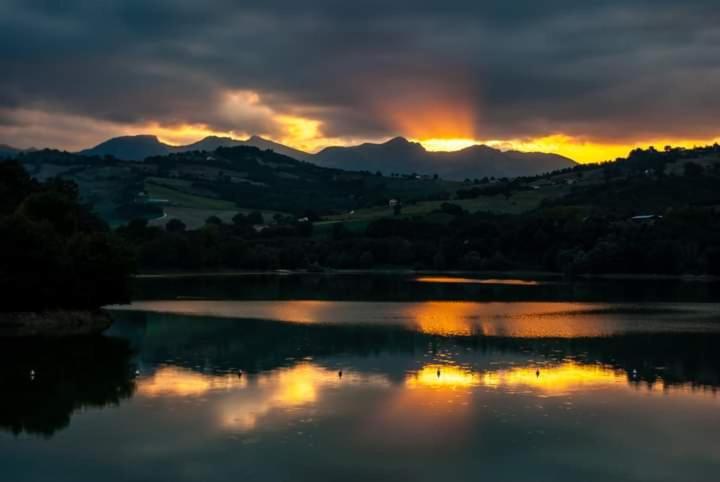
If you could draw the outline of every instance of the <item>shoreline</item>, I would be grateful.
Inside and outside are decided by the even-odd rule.
[[[35,337],[57,337],[76,336],[99,335],[112,325],[112,320],[109,314],[103,310],[52,310],[41,312],[10,312],[0,313],[0,338]]]
[[[280,270],[249,270],[207,271],[149,272],[136,274],[132,278],[139,279],[157,279],[221,277],[266,276],[356,276],[370,275],[393,276],[435,276],[488,278],[509,279],[548,279],[569,281],[621,280],[636,281],[673,281],[696,282],[720,282],[720,277],[711,275],[700,275],[684,274],[680,275],[629,273],[586,274],[576,275],[568,280],[562,273],[555,272],[527,270],[509,271],[475,271],[453,270],[449,271],[400,269],[375,269],[365,270],[359,269],[318,271],[304,270]]]

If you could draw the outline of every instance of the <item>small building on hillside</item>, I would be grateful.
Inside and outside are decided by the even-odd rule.
[[[630,221],[641,224],[653,224],[658,221],[664,217],[662,215],[652,214],[645,214],[643,215],[637,215],[632,217]]]

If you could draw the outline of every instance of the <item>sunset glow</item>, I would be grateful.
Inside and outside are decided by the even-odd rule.
[[[560,134],[555,134],[531,139],[480,139],[458,138],[421,139],[415,140],[429,151],[454,151],[461,150],[474,145],[486,145],[503,151],[540,152],[563,155],[580,163],[603,162],[626,157],[633,149],[653,146],[657,149],[662,149],[667,145],[686,148],[709,145],[720,142],[720,138],[690,139],[672,138],[646,139],[630,142],[621,141],[615,142],[604,140],[593,140]]]
[[[456,98],[442,98],[431,101],[416,101],[405,99],[386,99],[376,108],[394,129],[393,135],[377,138],[362,136],[327,136],[325,123],[313,115],[308,116],[292,105],[281,108],[269,105],[260,93],[250,90],[226,91],[220,98],[216,107],[216,115],[224,120],[228,129],[218,129],[207,123],[194,123],[190,122],[171,124],[154,121],[135,124],[95,124],[98,129],[95,141],[99,142],[113,134],[131,135],[148,134],[157,136],[159,140],[171,145],[188,145],[209,136],[227,137],[243,140],[255,135],[310,153],[315,153],[328,146],[348,146],[367,142],[382,143],[395,136],[403,136],[422,145],[427,151],[456,152],[475,145],[484,145],[504,151],[541,152],[562,155],[581,163],[610,161],[627,156],[632,149],[653,146],[660,150],[667,145],[688,148],[716,143],[720,137],[702,137],[691,139],[679,137],[639,138],[635,140],[616,140],[551,132],[546,135],[537,137],[496,139],[484,137],[476,132],[477,114]]]
[[[477,140],[466,138],[449,138],[447,139],[440,138],[430,139],[414,140],[420,143],[427,151],[441,151],[448,152],[461,150],[472,146],[478,144]]]
[[[675,147],[691,148],[697,146],[711,145],[720,141],[720,137],[695,139],[677,139],[669,138],[640,140],[631,142],[615,142],[600,140],[591,140],[559,134],[530,139],[477,139],[462,137],[416,138],[409,134],[399,133],[419,143],[428,151],[441,152],[450,152],[462,150],[475,145],[485,145],[502,151],[541,152],[563,155],[580,163],[602,162],[610,161],[627,156],[632,149],[653,147],[661,149],[668,145]],[[328,146],[347,146],[365,142],[383,142],[388,139],[339,138],[325,137],[321,121],[290,115],[279,115],[275,118],[282,132],[279,136],[272,133],[260,133],[264,138],[307,152],[314,153]],[[257,133],[241,131],[217,131],[204,124],[185,124],[170,126],[154,123],[122,128],[121,132],[126,135],[148,134],[155,135],[163,142],[172,145],[184,145],[196,142],[207,136],[216,136],[243,139]]]
[[[208,136],[231,137],[235,137],[234,132],[221,132],[212,130],[207,126],[202,124],[198,125],[184,124],[176,126],[162,126],[155,124],[151,124],[137,128],[129,128],[124,131],[125,135],[132,135],[149,134],[157,136],[160,141],[173,146],[186,145],[196,142]]]

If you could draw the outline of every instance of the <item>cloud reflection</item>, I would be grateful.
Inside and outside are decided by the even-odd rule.
[[[246,386],[247,380],[236,374],[218,375],[210,375],[183,368],[172,366],[163,366],[150,376],[140,379],[137,383],[137,395],[147,397],[191,397],[203,395],[213,390],[229,390]]]
[[[113,306],[112,310],[142,311],[228,318],[258,319],[297,323],[388,325],[402,326],[427,334],[445,336],[466,336],[477,335],[522,338],[556,338],[601,337],[638,331],[644,332],[678,330],[677,321],[686,317],[682,330],[716,330],[716,324],[703,322],[703,317],[716,313],[718,308],[715,304],[685,304],[675,303],[671,309],[656,303],[650,305],[636,304],[569,302],[482,302],[460,301],[384,302],[378,303],[310,300],[274,301],[217,301],[191,300],[163,301],[137,301],[127,306]]]
[[[261,419],[276,410],[285,411],[292,409],[314,405],[320,403],[323,395],[327,391],[351,384],[362,384],[368,386],[389,386],[389,382],[383,375],[370,375],[353,372],[340,373],[309,362],[304,362],[289,368],[276,370],[260,376],[253,380],[247,388],[222,401],[219,406],[219,417],[221,428],[228,430],[246,431],[255,429]]]
[[[485,387],[515,391],[521,389],[557,394],[580,389],[605,388],[615,385],[624,385],[627,381],[626,376],[621,372],[597,364],[581,364],[569,361],[555,366],[539,366],[531,365],[486,371],[474,371],[458,365],[428,364],[407,376],[405,386],[410,389],[427,388],[437,390],[452,390],[471,387]]]
[[[472,278],[449,276],[422,276],[415,278],[415,282],[426,283],[457,284],[474,284],[497,285],[520,286],[536,286],[541,284],[541,282],[534,280],[488,278]]]
[[[587,390],[597,388],[606,388],[614,386],[626,386],[627,378],[624,373],[596,364],[580,364],[573,362],[565,362],[556,366],[524,366],[484,373],[480,378],[483,386],[495,388],[502,388],[511,390],[524,389],[540,392],[546,394],[558,394],[576,390]]]

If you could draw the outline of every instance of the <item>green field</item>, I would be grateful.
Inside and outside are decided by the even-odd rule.
[[[225,210],[231,210],[235,209],[235,204],[231,202],[212,198],[195,195],[183,192],[164,186],[159,185],[152,182],[145,182],[145,190],[152,198],[166,199],[171,203],[179,207],[202,209]]]
[[[403,206],[401,217],[423,216],[440,210],[442,204],[446,202],[458,205],[472,214],[479,211],[503,214],[519,214],[537,208],[544,198],[559,196],[567,192],[569,187],[563,186],[551,186],[536,190],[514,192],[511,197],[507,199],[502,195],[492,196],[480,196],[474,199],[442,201],[426,201]],[[315,224],[345,222],[355,223],[362,221],[367,222],[380,218],[393,216],[392,208],[388,207],[376,207],[356,210],[354,214],[345,214],[327,217],[323,222]]]
[[[150,225],[164,227],[167,222],[172,219],[178,219],[184,223],[188,229],[196,229],[202,227],[210,216],[217,216],[225,223],[232,224],[232,218],[238,213],[247,214],[255,210],[247,209],[219,210],[215,209],[203,209],[179,207],[166,207],[164,210],[166,216],[150,221]],[[275,214],[279,213],[275,211],[270,211],[260,210],[266,223],[271,223]]]

